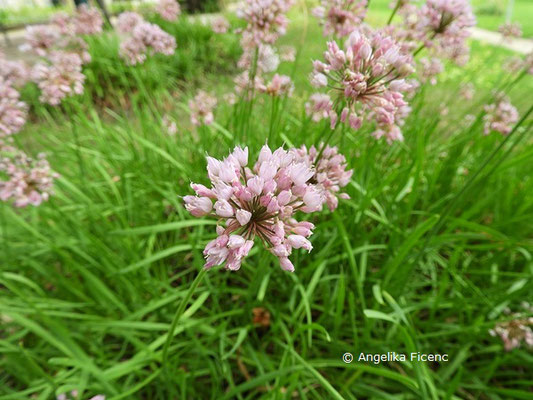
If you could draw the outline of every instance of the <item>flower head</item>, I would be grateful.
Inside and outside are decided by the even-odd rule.
[[[308,182],[314,185],[325,200],[328,207],[331,211],[335,210],[338,205],[338,198],[349,199],[349,196],[345,193],[340,193],[341,188],[347,186],[353,174],[353,170],[347,170],[346,158],[338,152],[337,146],[332,147],[321,143],[319,147],[319,151],[312,145],[308,150],[305,145],[298,149],[292,149],[298,160],[303,160],[315,173]]]
[[[261,87],[261,91],[273,97],[285,95],[290,96],[292,95],[294,89],[294,85],[290,77],[283,75],[275,74],[270,82],[265,86]]]
[[[229,22],[225,17],[221,16],[218,16],[213,19],[211,23],[211,27],[214,33],[221,34],[227,33],[230,27],[230,23]]]
[[[499,323],[491,330],[488,332],[493,336],[499,336],[503,342],[506,351],[510,351],[515,348],[519,348],[523,342],[527,347],[533,347],[533,317],[527,318],[522,318],[517,315],[517,318],[506,322]]]
[[[283,45],[285,46],[280,46],[280,57],[281,61],[290,62],[294,62],[296,58],[296,50],[293,46]]]
[[[116,24],[116,28],[119,32],[124,34],[129,33],[140,23],[145,21],[142,16],[135,12],[124,12],[118,15]]]
[[[54,26],[48,25],[35,25],[26,27],[25,38],[25,43],[19,47],[23,51],[29,51],[37,55],[42,57],[47,55],[56,43],[60,36],[59,31]]]
[[[494,131],[500,132],[503,135],[508,135],[518,120],[519,116],[517,109],[511,104],[508,98],[501,94],[498,94],[494,103],[485,106],[484,109],[486,113],[483,118],[484,124],[484,134],[487,135]]]
[[[76,34],[87,35],[92,35],[97,34],[102,32],[103,23],[103,19],[100,13],[96,8],[87,6],[85,4],[78,7],[76,13],[74,17],[74,28]]]
[[[336,104],[344,104],[342,110],[327,110],[333,128],[338,120],[349,125],[353,129],[359,129],[365,117],[370,118],[376,122],[378,129],[375,133],[376,137],[386,136],[389,141],[402,140],[400,128],[410,109],[402,93],[408,91],[409,85],[402,79],[413,72],[412,58],[402,52],[400,47],[391,37],[385,36],[380,32],[372,32],[365,34],[354,30],[346,42],[344,50],[340,49],[335,41],[328,42],[327,51],[323,54],[326,62],[314,61],[314,70],[311,77],[311,83],[318,87],[329,86],[337,97]]]
[[[178,18],[181,13],[181,9],[179,4],[177,0],[159,0],[159,1],[156,7],[156,10],[160,16],[164,19],[168,21],[174,21]]]
[[[27,105],[19,99],[20,96],[17,90],[11,87],[8,81],[4,80],[4,78],[0,76],[0,138],[6,137],[16,133],[22,128],[26,121],[27,111]]]
[[[0,78],[1,78],[10,85],[14,87],[22,87],[29,81],[30,77],[30,70],[28,66],[22,61],[14,61],[6,59],[4,55],[0,51]]]
[[[325,200],[322,192],[309,182],[315,172],[306,160],[300,158],[293,152],[280,148],[274,151],[265,145],[261,150],[257,162],[249,169],[248,149],[237,147],[227,158],[220,160],[208,157],[207,162],[208,175],[211,182],[211,188],[196,184],[190,184],[197,196],[186,196],[184,200],[188,211],[195,216],[211,215],[219,219],[217,230],[218,237],[207,244],[204,250],[207,268],[225,263],[227,269],[236,270],[240,268],[243,258],[247,256],[256,238],[263,242],[266,248],[279,259],[281,268],[293,272],[294,267],[288,258],[294,249],[302,248],[310,251],[312,246],[308,238],[312,233],[314,225],[309,222],[295,220],[295,214],[298,210],[307,213],[319,210]]]
[[[505,23],[499,26],[498,28],[498,32],[500,32],[504,38],[511,38],[515,37],[517,38],[522,36],[522,29],[520,24],[518,23],[512,23],[508,22],[510,23]]]
[[[53,192],[53,182],[59,175],[51,171],[50,166],[42,154],[36,159],[31,158],[21,151],[10,146],[6,146],[0,149],[0,200],[4,201],[13,200],[16,207],[25,207],[29,205],[37,206],[46,201]]]
[[[423,42],[426,47],[434,49],[441,56],[445,54],[452,59],[463,62],[468,53],[468,49],[466,45],[466,40],[470,35],[469,29],[475,25],[476,21],[468,0],[428,0],[418,11],[417,16],[417,21],[413,28],[417,39]]]
[[[250,38],[249,43],[257,45],[264,43],[273,44],[278,38],[286,33],[286,28],[289,21],[285,14],[286,14],[292,5],[292,0],[247,0],[244,8],[238,10],[237,16],[245,20],[247,24],[245,31]]]
[[[334,35],[340,38],[348,35],[362,23],[366,15],[367,7],[367,0],[322,0],[320,6],[312,10],[313,15],[321,20],[321,24],[324,26],[323,31],[324,36]]]
[[[166,115],[164,115],[161,122],[165,131],[168,135],[172,136],[176,135],[177,131],[177,127],[176,123],[170,116]]]
[[[419,74],[421,82],[428,82],[432,85],[435,85],[437,82],[436,76],[443,72],[444,68],[441,61],[438,58],[434,57],[430,59],[426,58],[420,59],[420,63]]]
[[[148,52],[159,53],[166,55],[173,55],[176,48],[176,43],[175,38],[164,31],[157,25],[149,23],[145,21],[138,22],[131,31],[130,36],[123,40],[120,46],[120,54],[128,63],[133,65],[144,62]]]
[[[78,54],[58,51],[51,54],[49,58],[49,63],[39,63],[35,65],[32,71],[33,79],[41,90],[40,100],[51,105],[59,105],[63,98],[71,96],[75,94],[82,94],[84,89],[83,85],[85,78],[82,72],[82,61]]]
[[[213,110],[217,104],[217,100],[216,98],[201,90],[200,90],[193,99],[189,101],[189,107],[191,111],[191,123],[196,126],[205,125],[209,125],[213,123],[214,119]]]

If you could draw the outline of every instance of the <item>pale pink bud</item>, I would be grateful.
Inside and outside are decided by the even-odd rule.
[[[200,217],[206,215],[210,213],[213,207],[211,199],[207,197],[184,196],[185,207],[192,215],[196,217]]]
[[[233,208],[232,207],[228,201],[223,199],[217,201],[214,206],[216,214],[222,217],[229,217],[233,216],[234,212]]]
[[[310,251],[312,250],[312,246],[310,241],[303,236],[299,235],[289,235],[287,239],[290,244],[293,248],[298,248],[296,249],[303,248],[307,250]]]
[[[236,214],[236,218],[240,224],[242,226],[246,225],[250,220],[252,215],[249,211],[240,209],[242,210],[237,210]]]
[[[279,258],[281,268],[286,271],[290,272],[294,272],[294,266],[290,260],[289,261],[288,257],[283,257]]]

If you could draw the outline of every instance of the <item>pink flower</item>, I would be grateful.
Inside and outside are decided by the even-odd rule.
[[[84,5],[77,7],[77,11],[74,17],[74,28],[76,34],[87,35],[92,35],[97,34],[102,32],[103,20],[101,15],[98,9]]]
[[[243,9],[238,9],[237,16],[245,20],[247,24],[245,31],[251,40],[247,40],[251,44],[259,45],[263,43],[273,44],[278,38],[286,33],[286,28],[289,21],[285,14],[286,14],[292,5],[292,0],[246,0],[246,4]]]
[[[200,217],[206,215],[210,213],[213,207],[212,201],[207,197],[186,196],[183,198],[185,205],[186,209],[195,217]]]
[[[278,67],[280,63],[280,59],[272,46],[268,45],[260,45],[257,55],[256,66],[257,72],[258,74],[271,72],[275,71]],[[244,69],[250,69],[254,60],[256,51],[255,49],[245,49],[242,55],[237,64],[239,68]]]
[[[19,100],[19,92],[10,86],[9,82],[5,81],[3,77],[0,76],[0,138],[6,137],[19,132],[26,122],[27,112],[27,105],[23,102]]]
[[[56,48],[59,50],[69,53],[73,53],[77,54],[80,58],[83,64],[88,64],[91,60],[91,56],[88,51],[88,46],[86,42],[81,38],[77,36],[72,36],[66,35],[58,40]]]
[[[358,129],[366,117],[375,121],[380,132],[395,132],[387,135],[389,140],[401,140],[403,136],[396,134],[410,110],[401,91],[406,91],[410,87],[401,79],[413,72],[412,59],[409,55],[403,53],[401,48],[391,37],[385,36],[380,32],[371,32],[364,34],[358,31],[353,31],[346,42],[342,51],[335,41],[328,42],[327,50],[324,54],[325,63],[318,61],[314,61],[313,83],[318,86],[328,86],[338,97],[338,104],[346,104],[345,110],[335,110],[326,106],[326,102],[316,103],[318,99],[315,94],[315,110],[320,111],[323,118],[327,115],[330,119],[333,128],[337,122],[339,113],[341,122],[346,123],[353,129]]]
[[[483,118],[484,124],[484,134],[487,135],[494,131],[500,132],[503,135],[507,135],[511,132],[519,117],[517,109],[510,103],[509,99],[502,94],[497,94],[495,103],[493,103],[484,107],[486,114]]]
[[[82,60],[77,54],[58,51],[51,54],[49,60],[50,64],[46,64],[40,63],[34,66],[32,73],[33,79],[41,90],[40,100],[51,105],[58,105],[63,98],[77,94],[83,94],[83,85],[85,78],[81,71],[82,65]]]
[[[275,74],[272,79],[265,87],[260,90],[269,95],[274,97],[279,96],[286,95],[290,97],[292,94],[294,89],[294,85],[290,77],[283,75]]]
[[[131,35],[121,42],[120,49],[120,54],[128,63],[133,65],[144,62],[148,52],[155,53],[160,53],[166,55],[173,55],[176,48],[176,43],[175,38],[164,31],[159,26],[143,21],[137,23],[131,31]]]
[[[324,199],[329,209],[332,211],[336,209],[338,205],[338,197],[345,199],[350,197],[346,194],[340,192],[341,188],[347,186],[353,174],[353,170],[346,170],[347,166],[345,157],[339,153],[337,147],[331,147],[321,143],[319,152],[313,145],[308,150],[305,145],[298,149],[290,150],[296,155],[297,159],[301,160],[312,169],[314,173],[309,182],[314,184],[320,197]],[[322,204],[313,203],[308,205],[322,208]]]
[[[28,66],[22,61],[13,61],[6,59],[4,55],[0,51],[0,78],[1,78],[10,85],[14,87],[22,87],[29,81],[30,77],[30,70]]]
[[[499,32],[501,33],[504,38],[511,38],[515,37],[517,38],[522,36],[522,32],[521,25],[518,23],[512,23],[508,22],[510,23],[505,23],[499,26],[498,31]]]
[[[475,94],[475,88],[473,84],[469,82],[469,83],[464,84],[461,88],[459,94],[466,100],[472,100]]]
[[[495,328],[488,332],[493,336],[499,336],[503,342],[506,351],[510,351],[521,346],[522,342],[528,347],[533,347],[533,317],[525,318],[521,318],[518,314],[515,319],[509,321],[496,324]]]
[[[0,176],[4,175],[7,176],[7,180],[0,179],[0,200],[4,201],[13,200],[15,207],[25,207],[29,205],[37,206],[46,201],[53,192],[53,182],[59,175],[52,172],[48,163],[43,155],[39,155],[37,160],[30,158],[23,152],[13,147],[5,146],[0,149]]]
[[[48,25],[35,25],[26,27],[25,39],[25,43],[19,47],[21,51],[30,51],[37,55],[42,57],[47,55],[60,37],[60,33],[55,27]]]
[[[177,131],[177,126],[175,121],[171,119],[168,115],[164,115],[162,119],[162,123],[163,127],[168,135],[172,136],[176,135]]]
[[[209,125],[213,123],[214,119],[213,110],[217,104],[217,100],[216,98],[201,90],[200,90],[193,99],[189,101],[189,106],[191,113],[191,123],[196,126],[205,125]]]
[[[73,22],[71,18],[67,13],[63,12],[58,12],[53,15],[51,19],[52,24],[57,28],[62,35],[68,35],[70,36],[76,33],[74,31],[74,26]]]
[[[168,21],[174,21],[178,18],[181,13],[180,5],[177,0],[160,0],[156,7],[156,10],[162,18]]]
[[[321,23],[324,27],[323,32],[324,36],[334,35],[338,37],[343,37],[348,35],[362,23],[366,15],[367,7],[367,0],[321,0],[321,6],[317,7],[312,10],[313,15],[321,20]]]
[[[307,238],[312,234],[313,224],[306,222],[299,222],[293,218],[296,211],[312,212],[318,210],[324,201],[322,192],[309,181],[315,172],[307,161],[298,157],[296,153],[279,148],[273,152],[266,144],[262,149],[253,169],[246,167],[244,161],[247,150],[237,147],[224,161],[208,157],[208,175],[211,182],[211,189],[201,185],[191,185],[198,196],[184,196],[185,206],[190,212],[197,212],[199,202],[206,202],[200,214],[204,214],[209,208],[208,202],[215,201],[210,215],[219,219],[217,230],[218,237],[207,244],[204,250],[207,268],[226,262],[226,268],[232,270],[239,269],[243,259],[249,252],[256,237],[260,239],[270,252],[278,258],[283,269],[290,271],[295,270],[288,258],[294,248],[312,249],[312,245]]]
[[[131,33],[135,27],[141,22],[145,22],[142,16],[135,12],[124,12],[118,15],[116,24],[116,28],[121,34]]]
[[[221,16],[218,16],[213,19],[211,23],[211,27],[214,33],[221,34],[227,33],[230,27],[230,23],[229,22],[225,17]]]
[[[443,72],[444,68],[440,60],[434,57],[430,59],[426,58],[420,59],[420,72],[419,74],[421,82],[428,82],[432,85],[435,85],[437,82],[436,76]]]
[[[147,48],[142,41],[136,40],[133,36],[122,41],[120,45],[120,50],[119,50],[121,57],[125,59],[127,63],[131,65],[142,64],[146,59],[146,54]]]
[[[283,45],[285,46],[280,46],[280,57],[281,61],[290,62],[294,62],[296,57],[296,50],[293,46]]]
[[[307,115],[311,117],[314,122],[317,122],[324,119],[332,118],[336,120],[336,114],[333,110],[333,103],[331,99],[327,94],[316,93],[311,96],[309,100],[305,105]]]
[[[468,53],[468,49],[465,42],[470,35],[469,28],[473,27],[476,22],[469,1],[465,0],[428,0],[418,11],[416,18],[418,22],[413,26],[415,37],[422,42],[426,47],[434,49],[437,54],[444,55],[456,60],[464,60]]]

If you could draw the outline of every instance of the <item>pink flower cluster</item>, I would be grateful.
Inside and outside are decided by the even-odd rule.
[[[227,33],[230,27],[230,23],[229,22],[225,17],[221,16],[218,16],[213,19],[211,23],[211,27],[214,33],[221,34]]]
[[[11,87],[10,83],[0,76],[0,138],[6,137],[14,134],[20,131],[26,121],[27,113],[27,105],[23,102],[19,100],[20,96],[18,91]]]
[[[181,13],[181,9],[179,4],[177,0],[159,0],[158,5],[157,3],[156,9],[157,13],[165,20],[170,21],[174,21],[178,18]]]
[[[52,49],[55,45],[60,36],[59,31],[54,26],[46,25],[35,25],[26,27],[25,38],[25,43],[19,47],[21,51],[28,51],[42,57],[46,56]]]
[[[466,40],[470,35],[469,28],[473,27],[476,22],[470,4],[468,0],[428,0],[418,11],[417,16],[417,22],[414,26],[414,34],[417,39],[423,42],[426,47],[434,49],[437,54],[445,54],[462,65],[468,57],[468,48],[466,45]]]
[[[58,13],[52,20],[52,25],[41,25],[31,26],[26,28],[26,43],[19,47],[24,51],[31,51],[35,54],[42,57],[49,57],[53,53],[59,51],[74,53],[78,55],[84,65],[92,60],[88,50],[88,45],[84,40],[76,35],[82,33],[79,31],[89,30],[93,28],[84,28],[80,25],[84,23],[84,17],[80,22],[76,18],[78,17],[70,18],[66,13]],[[85,8],[81,7],[80,14],[86,13]]]
[[[527,347],[533,347],[533,317],[528,318],[518,318],[510,321],[497,324],[494,329],[490,330],[489,333],[493,336],[499,336],[503,342],[506,351],[510,351],[515,348],[519,348],[523,341]]]
[[[332,190],[340,175],[346,177],[349,172],[339,173],[340,164],[345,166],[330,147],[318,173],[313,163],[317,157],[305,154],[305,148],[289,151],[279,148],[273,152],[266,144],[261,150],[258,159],[252,169],[248,168],[248,148],[236,147],[230,155],[223,160],[207,157],[207,169],[212,188],[196,183],[190,184],[197,196],[184,196],[185,208],[195,217],[212,216],[220,219],[216,229],[218,237],[207,244],[204,250],[206,260],[205,269],[225,263],[228,270],[238,270],[254,244],[254,240],[257,236],[270,252],[278,258],[281,268],[288,271],[294,271],[294,267],[289,258],[293,249],[303,248],[309,251],[313,248],[308,238],[315,226],[308,221],[298,221],[295,217],[295,212],[311,213],[321,210],[326,198],[325,192]]]
[[[18,149],[8,146],[0,146],[0,176],[6,176],[7,180],[0,178],[0,200],[4,201],[13,200],[16,207],[25,207],[30,204],[36,206],[47,200],[52,193],[53,180],[59,176],[51,170],[49,164],[43,155],[39,155],[38,159],[34,160]]]
[[[290,97],[294,90],[294,84],[289,76],[283,75],[275,74],[270,82],[265,85],[261,85],[259,88],[260,91],[269,95],[275,97],[286,95]]]
[[[338,198],[349,199],[349,194],[338,192],[349,183],[353,174],[353,170],[346,170],[347,165],[345,156],[339,153],[337,147],[333,147],[321,143],[319,147],[322,150],[318,151],[313,145],[308,150],[305,145],[298,149],[293,149],[292,152],[297,156],[296,160],[303,160],[310,168],[314,170],[314,175],[308,182],[314,185],[323,196],[330,211],[334,211],[338,205]]]
[[[177,131],[178,131],[176,122],[169,116],[168,115],[164,115],[161,122],[165,131],[168,135],[172,136],[176,135]]]
[[[375,120],[378,128],[373,134],[377,139],[385,135],[389,142],[403,139],[400,128],[410,110],[402,92],[407,92],[411,87],[403,78],[413,72],[412,56],[402,53],[400,46],[390,37],[384,35],[380,32],[371,32],[367,35],[355,30],[345,43],[345,50],[341,50],[335,41],[328,42],[328,49],[324,54],[325,62],[313,61],[314,70],[311,76],[311,83],[316,87],[329,87],[337,97],[336,104],[342,106],[342,110],[332,108],[334,104],[323,96],[314,96],[308,104],[308,110],[315,120],[328,116],[333,129],[336,125],[338,120],[349,125],[353,129],[359,129],[365,117]]]
[[[173,55],[176,48],[176,42],[175,38],[164,31],[157,25],[146,22],[139,16],[134,13],[124,13],[119,16],[119,24],[120,28],[123,33],[129,32],[129,36],[124,39],[120,46],[120,54],[129,64],[134,65],[145,61],[148,52],[155,53],[160,53],[166,55]],[[136,24],[130,29],[127,28],[127,22]]]
[[[135,12],[122,12],[118,17],[115,26],[119,33],[125,34],[132,32],[135,27],[142,22],[145,22],[142,16]]]
[[[39,63],[35,65],[32,73],[33,79],[41,90],[40,100],[51,105],[58,105],[66,97],[72,96],[76,94],[82,94],[84,90],[83,85],[85,78],[82,72],[82,59],[76,54],[59,51],[51,54],[49,58],[49,63]]]
[[[285,45],[280,47],[280,57],[281,61],[292,62],[294,62],[296,58],[296,50],[293,46]]]
[[[443,72],[444,68],[442,62],[438,58],[434,57],[430,59],[426,58],[420,59],[419,70],[419,75],[421,82],[428,82],[432,85],[435,85],[437,82],[436,76]]]
[[[76,54],[81,58],[82,64],[88,64],[91,60],[91,56],[88,50],[89,48],[87,43],[81,38],[77,36],[71,35],[65,35],[60,38],[57,44],[57,48],[64,52]]]
[[[98,9],[84,5],[78,7],[73,20],[74,30],[76,34],[87,35],[92,35],[97,34],[102,32],[103,23],[103,19]]]
[[[200,90],[193,99],[189,100],[189,106],[191,113],[190,117],[191,119],[191,123],[196,126],[209,125],[213,123],[214,119],[213,110],[217,104],[217,100],[216,98],[201,90]]]
[[[365,18],[367,9],[367,0],[322,0],[320,6],[316,7],[312,10],[313,15],[321,20],[321,24],[324,26],[323,31],[324,36],[334,35],[340,38],[348,35],[362,23]]]
[[[30,77],[30,70],[28,66],[22,61],[14,61],[6,59],[4,55],[0,51],[0,79],[2,79],[10,85],[14,87],[22,87],[29,81]]]
[[[286,33],[286,29],[289,21],[285,14],[286,14],[292,5],[292,0],[246,0],[246,5],[237,11],[237,16],[245,20],[247,23],[243,36],[248,37],[247,41],[252,42],[256,45],[263,43],[274,43],[278,38]]]
[[[256,74],[259,75],[277,70],[280,63],[280,59],[273,47],[269,45],[261,44],[256,49],[250,48],[245,48],[243,53],[237,64],[238,68],[250,70],[256,57]]]
[[[505,23],[498,27],[498,32],[500,32],[504,38],[511,38],[515,37],[517,38],[522,36],[522,29],[520,24],[518,23]]]
[[[518,120],[519,116],[517,109],[512,105],[508,98],[501,94],[497,94],[495,103],[485,105],[484,109],[486,113],[483,118],[484,124],[484,134],[487,135],[493,131],[497,131],[504,135],[508,135],[512,130]]]

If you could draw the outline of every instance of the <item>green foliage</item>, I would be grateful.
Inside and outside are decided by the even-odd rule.
[[[235,62],[241,50],[235,37],[228,35],[216,38],[210,27],[192,23],[183,18],[175,23],[164,21],[154,16],[152,22],[157,22],[164,30],[176,38],[177,50],[172,56],[158,55],[149,56],[144,64],[129,67],[119,54],[120,38],[113,32],[109,32],[104,35],[86,38],[90,46],[92,61],[83,69],[86,76],[86,91],[90,97],[97,98],[105,104],[109,103],[109,96],[116,96],[114,100],[126,97],[143,101],[148,101],[150,93],[155,91],[168,90],[178,84],[196,85],[205,74],[228,74],[235,70]]]

